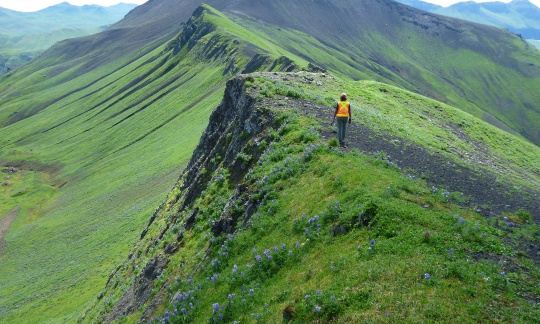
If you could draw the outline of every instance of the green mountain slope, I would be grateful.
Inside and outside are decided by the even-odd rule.
[[[212,1],[223,13],[209,7],[197,8],[198,1],[163,1],[150,2],[132,11],[124,20],[102,33],[57,44],[32,63],[0,79],[0,164],[20,168],[19,178],[1,179],[12,183],[4,195],[8,203],[0,209],[1,215],[9,214],[19,206],[19,212],[5,238],[5,252],[0,257],[0,318],[5,321],[40,322],[74,322],[82,309],[89,309],[89,319],[112,306],[122,293],[114,290],[113,297],[101,295],[101,304],[94,307],[93,300],[108,280],[109,273],[126,257],[153,213],[188,162],[212,111],[222,99],[226,80],[240,73],[262,70],[289,71],[308,66],[308,62],[325,67],[344,82],[322,95],[321,101],[348,86],[351,79],[374,79],[420,92],[433,88],[431,95],[448,97],[467,103],[461,108],[483,114],[475,97],[465,99],[455,92],[456,84],[439,81],[437,74],[425,70],[434,56],[428,53],[431,32],[410,34],[412,41],[425,45],[414,48],[415,58],[426,56],[426,64],[416,62],[410,57],[402,58],[393,38],[381,33],[384,15],[379,12],[363,30],[347,24],[351,42],[343,45],[332,38],[336,31],[329,21],[293,20],[285,3]],[[515,185],[514,189],[525,196],[537,184],[536,147],[511,136],[520,145],[511,155],[490,155],[485,164],[502,172],[493,179]],[[462,50],[466,58],[476,57],[481,64],[468,63],[472,76],[482,75],[479,67],[493,69],[492,75],[511,76],[522,82],[519,102],[529,102],[536,94],[536,52],[522,51],[518,38],[497,32],[496,36],[509,38],[521,59],[530,58],[532,65],[525,76],[521,69],[499,69],[503,61],[520,67],[520,60],[504,60],[512,56],[505,48],[495,61],[484,54]],[[467,143],[449,147],[436,136],[447,137],[441,133],[425,138],[423,131],[416,131],[419,147],[436,142],[440,151],[459,152],[470,158],[465,164],[478,161],[477,147]],[[357,3],[310,2],[298,1],[296,11],[310,6],[309,17],[321,17],[323,11],[334,13]],[[471,34],[483,40],[473,44],[489,44],[485,32],[466,24]],[[447,70],[457,73],[448,80],[468,85],[456,64]],[[387,10],[387,3],[368,2],[364,10]],[[247,165],[252,160],[246,153],[237,163],[241,171],[242,158]],[[375,108],[386,105],[385,98],[372,102]],[[499,77],[492,87],[506,85],[505,78]],[[395,55],[398,65],[388,63],[387,55]],[[460,37],[451,45],[467,47]],[[289,93],[301,97],[302,87]],[[483,138],[491,138],[491,130],[479,135]],[[365,37],[352,42],[360,30]],[[533,106],[528,122],[535,120]],[[408,125],[398,125],[398,130],[406,130]],[[494,206],[497,196],[487,202]],[[383,121],[393,114],[380,115]],[[282,90],[269,88],[268,94]],[[398,75],[391,66],[402,69]],[[412,19],[406,26],[415,26]],[[509,168],[506,159],[514,163]]]
[[[210,322],[365,322],[409,321],[474,322],[487,320],[533,322],[540,318],[537,282],[540,276],[538,245],[540,206],[537,199],[540,176],[539,148],[497,129],[454,108],[398,88],[375,82],[341,82],[326,74],[300,73],[282,74],[271,73],[247,75],[229,82],[222,103],[214,112],[191,161],[170,194],[150,220],[128,260],[111,273],[106,289],[99,295],[99,301],[82,316],[82,322],[100,321],[130,323],[147,321],[173,323]],[[324,97],[343,89],[349,91],[355,123],[349,127],[349,150],[333,149],[335,137],[327,123],[332,111]],[[416,154],[415,162],[395,159],[403,152]],[[477,187],[494,186],[490,176],[497,176],[500,186],[496,192]],[[448,174],[440,174],[433,160],[448,167]],[[516,155],[506,150],[509,146],[524,153]],[[459,178],[462,191],[451,190]],[[479,153],[477,145],[483,147],[483,157],[470,156]],[[515,191],[514,183],[522,183],[521,189]]]
[[[28,77],[19,81],[8,78],[2,113],[4,124],[0,144],[3,153],[0,163],[26,170],[37,170],[50,178],[54,195],[36,196],[42,203],[37,210],[19,213],[6,238],[8,250],[1,260],[2,295],[10,297],[2,300],[2,319],[9,321],[21,318],[33,321],[73,321],[80,309],[100,291],[112,266],[118,264],[138,236],[139,230],[161,201],[188,160],[204,129],[209,115],[221,98],[225,81],[249,62],[244,41],[240,43],[215,32],[209,33],[214,26],[201,22],[203,14],[200,10],[190,22],[207,32],[188,36],[184,47],[176,47],[176,41],[149,52],[139,58],[123,57],[89,73],[78,76],[90,61],[73,62],[73,66],[59,66],[56,76],[54,69],[41,70],[32,77],[40,81],[22,92],[14,92],[18,82],[28,83]],[[270,47],[263,68],[279,70],[289,68],[287,61],[273,60]],[[19,110],[29,102],[37,103],[24,110]],[[39,287],[40,297],[34,297],[35,287]],[[71,85],[77,84],[75,92]]]
[[[513,129],[532,141],[538,144],[537,122],[540,67],[538,51],[514,35],[494,28],[421,12],[391,1],[364,1],[361,6],[353,6],[354,0],[309,7],[300,0],[294,11],[286,5],[274,4],[272,8],[278,15],[267,17],[262,10],[258,13],[256,4],[251,11],[249,7],[241,12],[261,20],[295,29],[311,35],[324,45],[331,56],[335,56],[349,66],[339,71],[354,79],[364,79],[366,74],[372,79],[401,86],[438,100],[450,103],[476,116],[507,130]],[[332,67],[331,62],[319,62],[300,50],[307,59],[325,67]],[[295,15],[295,11],[303,11],[303,15]],[[313,24],[313,16],[318,18],[317,24]],[[289,48],[295,48],[297,44],[291,43]],[[254,22],[249,28],[257,28]],[[339,53],[346,53],[341,59]],[[339,20],[340,24],[332,23]]]

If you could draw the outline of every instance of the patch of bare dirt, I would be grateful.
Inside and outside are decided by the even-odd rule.
[[[5,246],[5,242],[4,237],[7,233],[12,223],[17,215],[19,211],[19,207],[16,207],[7,214],[4,218],[0,219],[0,255],[3,254]]]

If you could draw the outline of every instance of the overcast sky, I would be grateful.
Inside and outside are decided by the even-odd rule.
[[[65,0],[0,0],[0,7],[6,8],[19,11],[37,11],[56,4],[67,1]],[[103,6],[111,6],[120,2],[136,4],[143,4],[149,0],[66,0],[71,4],[80,6],[87,4],[97,4]],[[458,2],[464,2],[457,0],[422,0],[424,1],[444,6],[448,6]],[[540,7],[540,0],[528,0],[531,2]],[[491,2],[495,0],[474,0],[477,2]],[[512,0],[505,0],[501,2],[509,2]]]

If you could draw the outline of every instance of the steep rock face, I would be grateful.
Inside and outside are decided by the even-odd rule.
[[[181,218],[180,214],[189,208],[206,188],[214,172],[218,167],[230,170],[230,182],[239,184],[234,195],[230,199],[220,219],[212,225],[212,230],[215,236],[225,233],[231,233],[240,223],[248,220],[256,209],[256,202],[250,200],[251,194],[246,187],[240,184],[251,165],[255,163],[263,152],[259,146],[269,135],[271,130],[277,127],[274,115],[268,110],[255,106],[255,99],[246,94],[244,78],[237,78],[228,82],[222,102],[211,115],[209,123],[189,163],[175,187],[181,192],[174,199],[161,205],[151,218],[146,229],[141,233],[141,241],[150,240],[145,252],[158,246],[161,239],[174,226],[179,226],[176,242],[167,246],[164,253],[149,260],[142,271],[136,278],[131,286],[115,304],[111,311],[104,316],[104,321],[109,322],[137,311],[142,305],[147,305],[139,322],[146,322],[164,300],[167,292],[163,286],[150,301],[151,294],[156,278],[166,269],[169,256],[177,251],[183,244],[183,232],[191,227],[197,217],[197,210],[192,211],[188,216]],[[157,226],[161,226],[160,233],[155,237],[146,237],[148,232]],[[119,268],[110,275],[108,286],[114,288],[114,279]],[[242,205],[246,207],[244,213],[238,213],[232,205]],[[164,217],[167,219],[164,224],[154,225],[158,220],[162,222]],[[174,210],[167,215],[169,206],[174,206]]]
[[[211,175],[219,167],[230,169],[232,182],[239,182],[248,171],[250,165],[258,160],[258,156],[262,153],[258,146],[269,134],[269,130],[274,126],[274,117],[269,110],[259,109],[254,109],[255,99],[245,94],[245,82],[238,78],[228,82],[223,101],[211,115],[209,124],[200,141],[186,169],[180,179],[181,183],[180,190],[185,193],[181,203],[181,209],[191,205],[195,198],[200,194]],[[252,158],[248,161],[239,156],[240,152]]]

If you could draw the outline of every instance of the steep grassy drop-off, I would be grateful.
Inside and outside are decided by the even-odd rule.
[[[129,258],[112,272],[105,290],[99,296],[99,302],[87,311],[81,321],[145,322],[152,319],[174,323],[215,321],[280,322],[332,321],[401,321],[474,322],[488,320],[533,322],[540,319],[537,281],[540,275],[538,245],[540,210],[538,195],[540,149],[517,137],[507,134],[456,109],[395,87],[373,82],[342,82],[324,74],[295,73],[246,75],[229,82],[221,105],[212,113],[211,121],[180,180],[150,220]],[[324,96],[345,88],[350,92],[356,121],[349,129],[348,143],[352,150],[336,150],[328,122],[332,110]],[[405,151],[417,154],[416,164],[402,165],[397,156]],[[467,156],[477,150],[469,146],[485,144],[483,160]],[[500,177],[501,192],[490,192],[491,174]],[[508,144],[530,154],[516,159],[506,149]],[[440,175],[433,159],[455,172]],[[463,192],[454,191],[455,182],[440,176],[460,178]],[[489,142],[476,138],[489,131]],[[496,161],[504,161],[508,170],[499,169]],[[519,174],[527,169],[530,175],[521,180]],[[517,190],[516,182],[530,189]],[[450,145],[445,151],[440,142]]]
[[[13,75],[3,80],[6,89],[1,118],[4,127],[0,131],[0,161],[6,165],[16,165],[23,169],[37,169],[51,174],[49,183],[59,188],[54,199],[40,218],[25,222],[25,212],[18,213],[22,225],[13,227],[6,237],[8,248],[0,271],[2,298],[0,306],[0,318],[7,321],[23,318],[23,322],[72,321],[89,300],[97,295],[113,266],[118,264],[139,234],[138,228],[142,227],[187,162],[204,128],[209,114],[221,98],[225,81],[249,65],[250,69],[294,69],[295,65],[270,48],[253,47],[243,38],[227,32],[222,26],[234,27],[239,32],[242,28],[233,26],[226,17],[210,9],[201,8],[187,24],[185,29],[170,43],[148,52],[112,60],[101,68],[82,74],[92,62],[81,60],[70,61],[68,66],[36,71],[24,77]],[[259,63],[251,61],[251,55],[259,51],[265,59]],[[244,29],[241,34],[251,35]],[[25,83],[29,88],[20,90]]]

